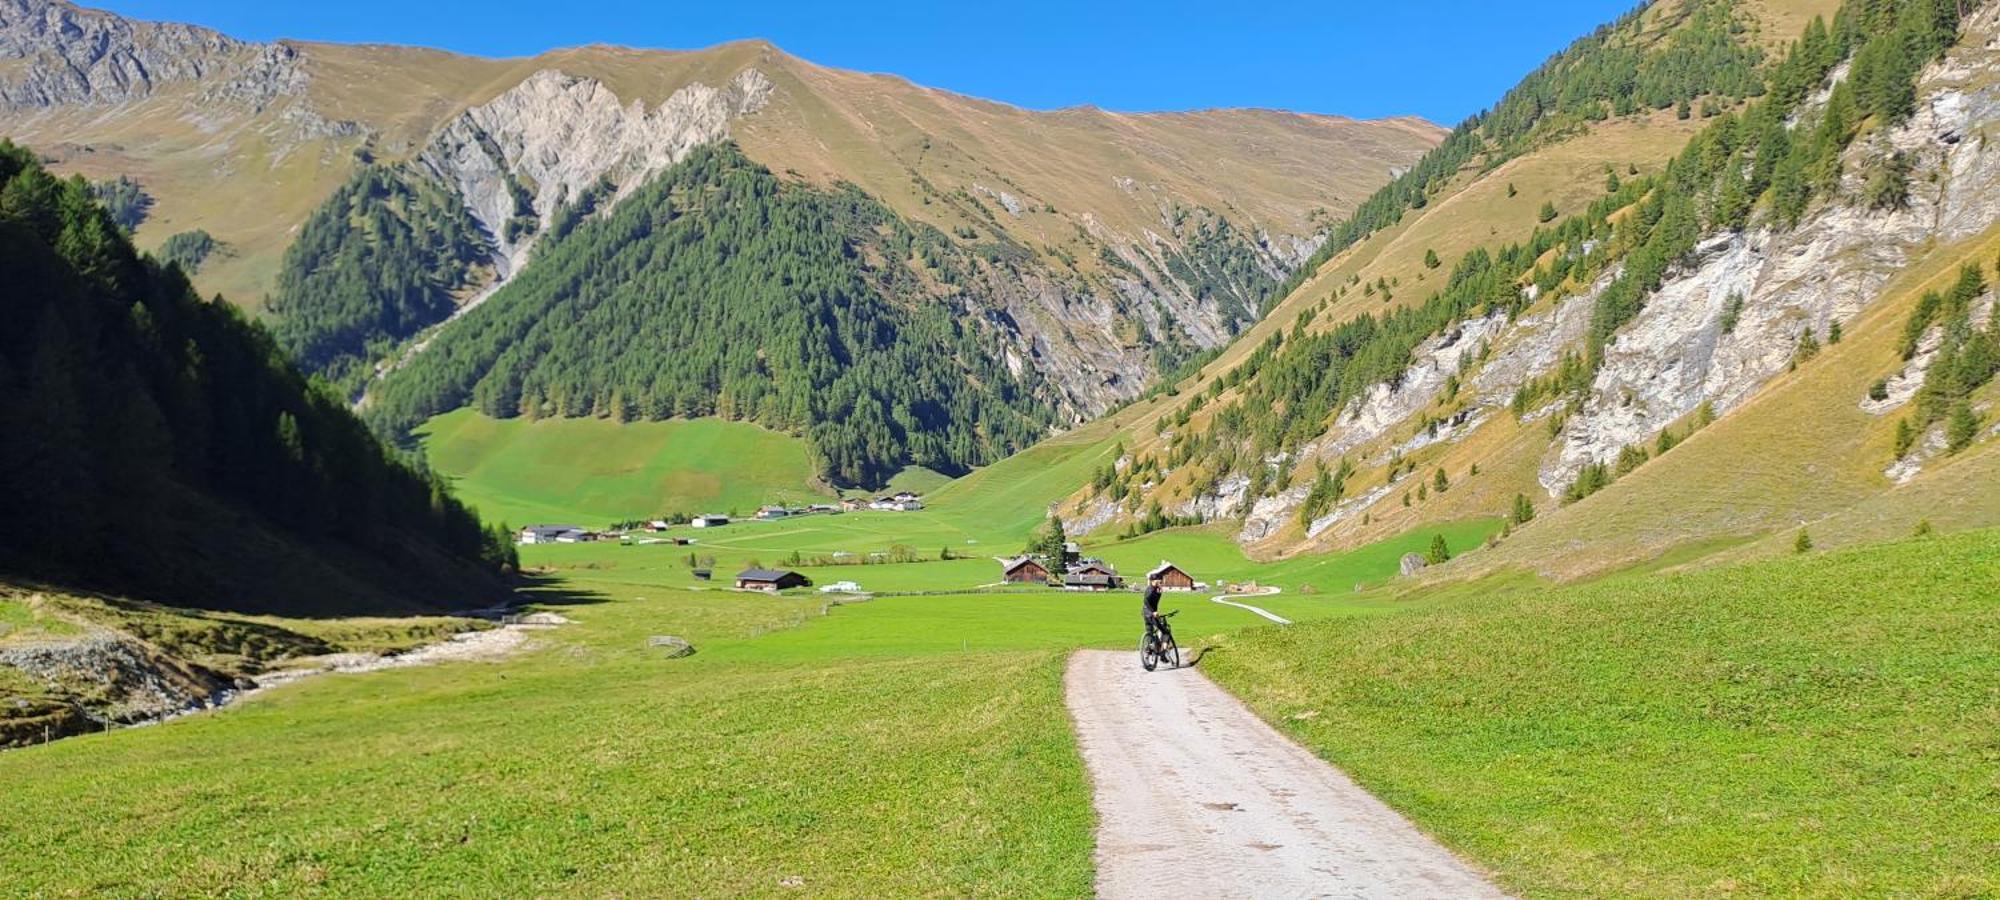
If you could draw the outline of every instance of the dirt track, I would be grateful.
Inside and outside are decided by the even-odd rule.
[[[1098,895],[1105,897],[1392,897],[1463,898],[1504,896],[1488,881],[1338,771],[1271,728],[1194,668],[1146,673],[1138,666],[1135,652],[1085,651],[1073,655],[1064,678],[1066,699],[1077,728],[1100,819],[1097,839]]]

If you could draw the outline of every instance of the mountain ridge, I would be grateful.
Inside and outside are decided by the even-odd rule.
[[[433,49],[291,41],[229,48],[278,47],[297,87],[267,102],[187,108],[215,73],[156,86],[139,98],[116,93],[117,102],[27,109],[15,136],[53,156],[56,167],[100,177],[131,174],[156,197],[153,219],[138,228],[141,245],[199,227],[225,246],[194,275],[198,286],[254,308],[276,293],[284,250],[311,210],[370,160],[422,159],[450,124],[507,99],[538,78],[588,79],[609,93],[608,109],[655,111],[700,85],[725,89],[752,71],[771,83],[766,101],[692,137],[734,138],[753,161],[824,186],[854,182],[906,219],[940,228],[960,243],[1007,255],[1014,270],[966,288],[1013,322],[1012,355],[1052,379],[1078,421],[1137,394],[1180,358],[1217,347],[1256,316],[1267,287],[1310,254],[1322,229],[1443,134],[1414,118],[1368,121],[1306,113],[1216,110],[1156,113],[1037,111],[916,84],[900,76],[838,70],[790,56],[769,41],[750,39],[699,50],[659,51],[592,45],[497,61]],[[480,218],[498,246],[495,282],[509,278],[535,237],[526,218],[509,234],[509,217],[490,212]],[[104,20],[114,32],[122,19],[57,3],[11,0],[14,8]],[[541,196],[533,217],[543,222],[579,185]],[[648,163],[617,188],[620,198],[657,165]],[[1219,228],[1217,241],[1182,227],[1190,220]],[[489,286],[468,285],[466,298],[482,296]],[[125,34],[144,34],[148,28],[124,22]]]

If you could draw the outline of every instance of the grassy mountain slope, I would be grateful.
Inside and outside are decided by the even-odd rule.
[[[1913,50],[1914,114],[1871,113],[1887,96],[1876,36],[1898,32],[1920,6],[1887,7],[1864,29],[1846,12],[1831,25],[1858,57],[1859,84],[1838,90],[1798,82],[1790,48],[1772,52],[1766,78],[1777,93],[1708,119],[1698,98],[1685,121],[1669,109],[1554,130],[1515,155],[1489,141],[1485,162],[1432,185],[1417,208],[1334,256],[1257,327],[1195,378],[1180,384],[1179,409],[1125,435],[1129,456],[1066,504],[1066,515],[1083,527],[1136,522],[1156,503],[1170,515],[1244,519],[1240,539],[1265,555],[1366,541],[1433,522],[1507,513],[1519,494],[1543,512],[1515,549],[1489,558],[1569,576],[1633,561],[1681,542],[1780,530],[1883,495],[1895,486],[1890,443],[1905,410],[1862,410],[1872,384],[1901,368],[1884,362],[1920,292],[1949,285],[1962,263],[1988,268],[1993,249],[1980,233],[1987,175],[1979,153],[1957,151],[1960,132],[1983,129],[1991,86],[1987,11],[1977,12],[1964,47],[1925,69],[1931,49]],[[1619,293],[1625,257],[1677,193],[1725,148],[1739,156],[1754,192],[1730,199],[1728,179],[1694,185],[1700,225],[1681,233],[1686,247],[1638,264],[1645,274],[1664,259],[1659,300]],[[1553,512],[1594,457],[1609,476],[1633,467],[1653,489],[1604,499],[1596,513]],[[1341,362],[1307,361],[1339,329],[1372,348],[1351,363],[1365,379],[1333,396],[1326,421],[1316,424],[1315,368],[1339,380]],[[1463,312],[1417,324],[1401,346],[1347,326],[1359,316],[1389,316],[1471,287]],[[1786,153],[1835,160],[1802,212],[1781,202]],[[1868,198],[1897,151],[1918,167],[1908,207],[1881,208]],[[1723,414],[1761,420],[1695,436],[1688,460],[1637,465],[1697,429],[1704,398]],[[1860,383],[1783,405],[1754,398],[1823,371]],[[1244,431],[1236,405],[1247,397],[1256,408],[1288,409],[1284,440]],[[1803,330],[1838,360],[1867,359],[1783,372]],[[1469,248],[1497,254],[1513,284],[1478,282],[1488,270],[1456,259]],[[1799,124],[1774,140],[1767,133],[1772,103],[1797,109]],[[1952,524],[1986,524],[1963,478]],[[1825,67],[1832,44],[1822,29],[1808,57]],[[1595,234],[1561,237],[1578,219],[1596,219]],[[1904,465],[1947,456],[1923,443]],[[1976,390],[1966,405],[1976,423],[1989,402]],[[1508,259],[1502,248],[1526,239],[1534,253]],[[1818,149],[1825,134],[1839,134],[1844,153]],[[1738,4],[1737,19],[1761,18],[1757,4]],[[1862,248],[1892,246],[1895,262]],[[1740,314],[1750,334],[1729,332]],[[1778,187],[1762,188],[1776,165]],[[1849,125],[1832,125],[1837,105]]]

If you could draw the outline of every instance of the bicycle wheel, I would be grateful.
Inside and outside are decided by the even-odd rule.
[[[1167,663],[1169,668],[1178,669],[1181,665],[1181,661],[1178,646],[1171,636],[1163,637],[1163,643],[1159,653],[1160,660]]]
[[[1142,636],[1140,647],[1140,660],[1143,670],[1150,672],[1155,670],[1158,660],[1154,643],[1146,637]]]

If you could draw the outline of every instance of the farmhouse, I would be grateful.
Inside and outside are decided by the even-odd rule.
[[[589,532],[579,526],[569,525],[534,525],[522,529],[517,536],[518,543],[523,544],[571,543],[593,539]]]
[[[756,519],[767,521],[782,519],[792,515],[791,511],[783,507],[775,506],[767,506],[759,509],[756,514]]]
[[[1050,579],[1050,573],[1047,567],[1032,557],[1025,556],[1005,561],[1003,565],[1003,580],[1008,583],[1031,584],[1047,584]]]
[[[1099,559],[1084,559],[1068,567],[1067,574],[1095,578],[1102,578],[1106,580],[1108,588],[1116,588],[1122,586],[1122,580],[1113,567]]]
[[[842,500],[840,505],[843,510],[850,511],[858,511],[865,508],[868,504],[865,500],[858,498],[848,498]]]
[[[1070,572],[1064,576],[1063,585],[1064,590],[1094,592],[1109,591],[1116,587],[1116,576]]]
[[[690,521],[691,527],[698,528],[718,527],[730,524],[730,519],[726,516],[709,514],[697,516]]]
[[[759,590],[773,592],[792,588],[811,586],[811,581],[797,572],[755,568],[747,568],[736,575],[736,587],[740,589]]]
[[[1158,566],[1147,572],[1148,582],[1156,578],[1160,580],[1162,590],[1171,591],[1191,591],[1196,589],[1196,582],[1188,573],[1170,562],[1163,560]]]

